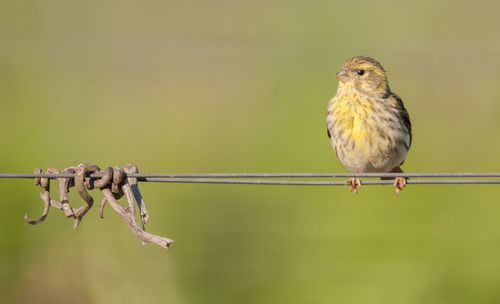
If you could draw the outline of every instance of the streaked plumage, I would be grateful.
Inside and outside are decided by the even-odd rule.
[[[340,161],[346,168],[355,173],[380,172],[402,172],[399,167],[404,161],[412,140],[411,125],[409,116],[400,97],[392,92],[389,87],[385,71],[379,62],[369,57],[359,56],[348,59],[343,65],[341,70],[337,75],[339,82],[337,93],[328,104],[327,121],[327,131],[334,149]],[[402,178],[397,178],[395,184],[397,192],[405,186],[406,180]],[[351,190],[357,190],[358,179],[351,179]]]

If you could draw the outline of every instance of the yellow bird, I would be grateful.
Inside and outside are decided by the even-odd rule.
[[[339,81],[337,93],[328,104],[327,119],[327,132],[338,158],[345,167],[354,173],[403,173],[400,167],[403,163],[412,142],[412,134],[410,118],[401,98],[390,90],[385,70],[379,62],[369,57],[357,56],[347,60],[336,75]],[[394,183],[397,193],[406,186],[406,177],[396,177]],[[360,178],[351,178],[347,183],[351,185],[350,190],[356,193],[361,183]]]

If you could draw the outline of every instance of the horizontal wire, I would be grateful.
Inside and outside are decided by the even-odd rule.
[[[459,172],[455,173],[143,173],[127,174],[128,177],[145,178],[342,178],[359,177],[368,178],[391,177],[419,177],[423,178],[438,177],[482,177],[496,177],[500,178],[500,172]],[[73,178],[76,174],[50,174],[44,173],[40,174],[30,173],[0,173],[0,178]],[[101,173],[89,174],[90,177],[97,178],[103,177]]]
[[[136,177],[138,181],[145,182],[186,183],[235,184],[274,185],[322,185],[326,186],[337,185],[345,185],[346,181],[318,181],[290,180],[250,179],[240,179],[243,178],[339,178],[358,177],[373,178],[418,177],[426,179],[411,179],[407,180],[407,184],[500,184],[500,172],[489,172],[473,173],[469,172],[467,173],[142,173],[128,174],[127,177]],[[76,174],[50,174],[44,173],[40,174],[30,173],[0,173],[0,178],[73,178]],[[362,185],[388,185],[393,184],[393,180],[365,180]],[[99,172],[88,176],[95,178],[103,177]],[[499,177],[496,179],[484,179],[484,177]],[[477,177],[474,179],[462,177]]]
[[[337,185],[338,186],[346,186],[346,181],[312,181],[290,180],[269,180],[235,179],[205,178],[164,178],[144,177],[142,178],[138,178],[139,181],[172,183],[199,183],[222,184],[247,184],[270,185],[306,185],[329,186]],[[500,184],[500,179],[417,179],[419,180],[412,179],[407,180],[407,184]],[[369,180],[361,182],[364,185],[394,185],[394,180]]]
[[[140,177],[189,178],[318,178],[361,177],[371,178],[384,177],[500,177],[500,172],[483,172],[479,173],[159,173],[135,174],[135,177]]]

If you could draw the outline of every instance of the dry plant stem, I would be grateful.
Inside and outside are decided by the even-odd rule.
[[[118,166],[115,166],[112,170],[112,179],[111,190],[114,196],[117,200],[121,198],[124,194],[121,185],[123,182],[125,177],[125,173],[122,167]],[[100,205],[99,212],[99,217],[104,218],[103,212],[105,206],[107,202],[106,198],[103,198]]]
[[[140,192],[140,191],[136,181],[135,183],[130,183],[130,186],[138,206],[140,213],[141,221],[144,227],[147,222],[148,222],[150,217],[144,200]]]
[[[107,185],[111,182],[113,175],[113,168],[109,167],[106,167],[105,169],[98,172],[98,173],[102,173],[103,175],[100,179],[94,182],[93,186],[100,189],[101,188],[105,187]]]
[[[99,212],[99,216],[100,218],[104,218],[104,213],[103,215],[104,208],[106,204],[107,201],[106,198],[103,198],[103,199],[100,204]]]
[[[48,208],[50,205],[50,189],[48,189],[44,187],[45,188],[45,192],[41,193],[40,194],[44,202],[44,210],[42,216],[37,220],[31,220],[26,212],[24,218],[26,222],[32,225],[38,224],[42,222],[46,217],[48,213]],[[40,185],[41,181],[41,179],[39,178],[35,178],[34,185],[36,186]],[[39,168],[35,168],[34,171],[35,174],[41,174],[42,170]],[[48,199],[44,198],[48,197]]]
[[[52,207],[60,210],[64,210],[63,208],[63,204],[60,202],[56,200],[52,199],[50,199],[50,207]],[[41,198],[44,199],[44,193],[40,193]],[[74,211],[73,208],[72,211]]]
[[[50,198],[50,179],[47,177],[39,178],[35,178],[35,185],[40,185],[44,190],[40,195],[44,202],[45,207],[42,216],[37,220],[32,220],[25,214],[25,220],[31,224],[39,224],[47,217],[50,207],[56,208],[64,211],[66,217],[75,217],[75,223],[74,228],[77,228],[82,218],[93,205],[93,199],[89,194],[86,189],[90,190],[95,187],[100,189],[104,195],[104,199],[102,200],[99,213],[103,218],[103,209],[108,201],[112,208],[122,217],[123,217],[129,228],[143,243],[148,242],[168,249],[173,240],[152,234],[145,231],[145,224],[149,217],[147,209],[137,184],[137,178],[125,178],[125,172],[132,174],[139,172],[136,166],[128,164],[123,167],[107,168],[101,171],[98,166],[90,164],[81,164],[77,167],[71,167],[64,169],[63,174],[74,173],[76,177],[72,178],[61,177],[57,178],[59,183],[59,191],[60,201],[55,200]],[[84,201],[84,205],[77,209],[72,208],[69,203],[68,193],[71,186],[76,186],[77,191]],[[137,203],[141,216],[142,230],[139,226],[136,218],[135,203]],[[126,195],[127,203],[127,208],[122,207],[117,200]],[[95,179],[87,176],[92,173],[99,173],[103,176],[99,179]],[[59,174],[58,170],[54,168],[49,168],[45,173],[52,174]],[[42,170],[38,168],[34,170],[36,174],[42,174]]]
[[[44,202],[44,210],[42,216],[37,220],[31,220],[28,215],[29,214],[25,214],[24,218],[26,222],[32,225],[40,224],[40,223],[44,221],[48,214],[49,209],[50,205],[50,193],[47,189],[44,193],[40,193],[40,195],[42,199]]]
[[[142,240],[150,243],[155,244],[167,249],[173,242],[173,240],[163,237],[152,234],[140,229],[135,218],[132,213],[126,210],[118,203],[113,194],[109,188],[103,188],[101,190],[104,196],[112,208],[124,219],[132,233]]]
[[[146,231],[145,225],[149,218],[149,214],[146,208],[146,206],[138,188],[137,182],[137,178],[132,178],[127,177],[127,179],[122,188],[124,193],[126,193],[129,206],[129,209],[134,208],[133,216],[135,220],[135,215],[134,198],[140,212],[140,217],[142,226],[142,230]],[[138,169],[135,165],[129,164],[125,164],[123,170],[128,174],[132,174],[139,173]],[[143,240],[142,244],[144,247],[145,243]]]
[[[73,216],[74,209],[69,205],[68,198],[69,187],[73,186],[72,178],[58,178],[59,183],[60,197],[61,201],[53,200],[55,199],[50,198],[50,188],[49,179],[45,178],[36,178],[35,181],[35,185],[41,185],[46,190],[40,194],[40,196],[44,202],[47,207],[47,201],[50,207],[62,210],[67,214],[67,218]],[[53,168],[49,168],[46,173],[53,174],[60,173],[57,169]],[[75,173],[74,167],[64,169],[63,173]],[[40,168],[35,169],[35,173],[43,173]],[[46,215],[49,213],[44,211],[44,214]],[[39,221],[31,221],[35,222],[39,223]]]
[[[149,213],[146,207],[146,205],[140,192],[138,187],[137,178],[127,178],[129,184],[134,197],[140,211],[141,222],[142,224],[143,230],[145,230],[145,224],[148,222],[149,218]],[[125,166],[124,164],[124,171],[128,174],[134,174],[139,173],[139,172],[138,168],[134,165],[130,164],[126,164]]]
[[[47,192],[40,193],[41,198],[45,203],[47,198],[48,198],[50,207],[56,208],[64,211],[66,217],[74,217],[74,209],[69,205],[68,196],[69,188],[73,186],[73,182],[72,178],[58,178],[59,183],[59,187],[60,201],[55,200],[50,198],[51,195],[47,196]],[[63,170],[63,173],[75,173],[75,167],[70,167]],[[47,171],[47,173],[55,174],[58,170],[50,167]],[[48,179],[42,179],[42,186],[50,186],[48,183]]]
[[[44,192],[40,194],[44,202],[44,210],[41,217],[37,220],[31,220],[28,215],[29,214],[25,214],[25,221],[32,225],[40,224],[40,223],[44,221],[48,214],[50,206],[50,180],[47,178],[43,178],[39,179],[35,179],[35,185],[41,184],[40,185],[44,188]],[[46,173],[53,174],[57,174],[60,172],[55,168],[48,168],[46,172]],[[42,173],[42,170],[40,168],[36,168],[33,173]]]
[[[61,208],[65,214],[66,218],[73,217],[74,217],[74,211],[71,207],[69,203],[69,198],[68,196],[69,188],[75,185],[72,178],[58,178],[59,184],[60,200]],[[69,168],[64,169],[62,173],[75,173],[77,168],[73,167],[67,167]],[[52,204],[52,199],[51,201],[51,206]]]
[[[101,189],[108,185],[111,181],[113,177],[113,168],[109,167],[108,167],[99,173],[103,173],[102,179],[95,181],[93,186],[98,188]],[[106,202],[104,198],[101,202],[99,210],[99,216],[104,219],[103,212]]]
[[[125,194],[125,195],[127,202],[127,207],[125,210],[131,214],[133,217],[135,222],[136,220],[136,214],[135,210],[134,197],[130,187],[130,185],[128,182],[128,180],[126,180],[123,185],[122,188]]]
[[[123,191],[121,190],[121,186],[120,186],[124,180],[125,176],[125,173],[123,168],[119,166],[115,166],[113,169],[113,180],[111,188],[111,191],[115,194],[115,198],[117,198],[117,195],[122,196],[123,196]]]
[[[130,215],[133,221],[134,225],[138,225],[136,220],[135,203],[134,205],[135,198],[129,182],[130,182],[130,178],[127,178],[124,183],[122,187],[123,191],[125,194],[127,201],[128,206],[126,210]],[[142,230],[145,231],[145,226],[142,216],[141,218]],[[143,240],[142,245],[145,245],[145,242]]]
[[[89,173],[94,173],[100,170],[98,166],[84,163],[77,166],[75,180],[75,186],[78,193],[84,201],[86,203],[75,211],[75,222],[74,229],[78,228],[79,223],[80,223],[82,218],[88,211],[93,205],[93,198],[89,195],[84,186],[85,180],[85,175]]]

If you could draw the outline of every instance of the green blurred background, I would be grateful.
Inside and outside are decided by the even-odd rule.
[[[145,172],[347,172],[336,158],[325,132],[326,105],[338,87],[334,75],[346,58],[357,55],[369,55],[381,61],[389,74],[391,89],[403,97],[414,124],[414,143],[403,168],[409,172],[474,171],[500,171],[500,42],[499,1],[379,1],[2,1],[0,5],[0,172],[31,172],[36,167],[66,167],[88,161],[106,167],[132,162]],[[409,186],[397,197],[392,187],[363,187],[356,196],[343,187],[318,187],[164,184],[140,184],[152,216],[148,231],[176,239],[170,251],[149,244],[143,248],[121,219],[108,208],[104,220],[98,219],[97,210],[91,210],[77,231],[72,231],[72,222],[55,209],[41,226],[28,226],[22,218],[25,212],[36,218],[43,205],[31,180],[0,180],[2,211],[0,215],[0,303],[13,303],[209,303],[500,303],[500,188],[496,186]],[[79,206],[78,196],[72,191],[70,201]],[[102,195],[92,192],[97,201]]]

